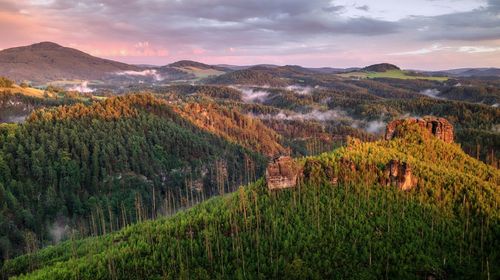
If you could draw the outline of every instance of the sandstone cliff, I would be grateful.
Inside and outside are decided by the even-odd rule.
[[[298,177],[301,172],[298,165],[291,157],[287,156],[281,156],[274,159],[268,166],[266,170],[266,179],[267,185],[270,190],[289,188],[296,186]]]
[[[403,124],[416,124],[422,128],[430,132],[431,134],[447,143],[453,143],[454,139],[454,132],[453,127],[445,118],[429,117],[422,118],[411,118],[393,121],[388,124],[386,130],[385,139],[389,140],[396,137],[399,137],[402,132],[397,128]]]

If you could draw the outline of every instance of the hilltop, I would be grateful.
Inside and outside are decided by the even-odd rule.
[[[231,69],[229,69],[221,66],[211,65],[189,60],[182,60],[170,64],[167,66],[171,67],[182,68],[190,68],[207,69],[211,69],[219,71],[226,72]]]
[[[272,72],[276,72],[276,68],[268,68],[264,66],[256,66],[247,69],[239,70],[227,73],[214,78],[209,80],[208,82],[214,84],[224,84],[228,85],[232,84],[237,85],[251,85],[264,86],[281,87],[287,85],[286,81],[277,76],[272,74]]]
[[[180,278],[210,279],[217,278],[274,278],[301,279],[332,278],[355,279],[365,278],[428,279],[467,279],[477,277],[499,278],[500,271],[495,262],[500,257],[497,239],[500,232],[500,210],[499,171],[468,156],[455,144],[442,141],[415,123],[402,121],[397,126],[398,136],[388,140],[365,143],[352,139],[348,146],[314,157],[309,157],[296,161],[300,171],[298,186],[278,191],[269,191],[263,180],[225,196],[215,198],[173,216],[138,224],[108,235],[80,240],[73,240],[7,261],[2,270],[5,275],[18,275],[22,272],[33,271],[19,279],[77,278],[81,279]],[[407,175],[409,169],[414,180],[411,188],[401,190],[396,171],[404,166],[402,175]]]
[[[402,70],[397,66],[392,64],[386,63],[381,63],[379,64],[375,64],[362,68],[363,71],[378,72],[384,72],[392,70]]]
[[[43,42],[32,45],[7,49],[0,51],[0,75],[8,77],[17,81],[27,80],[40,83],[52,81],[77,79],[82,80],[98,80],[111,73],[122,71],[130,71],[139,70],[139,67],[92,56],[76,49],[61,46],[55,43],[49,42]]]
[[[374,64],[363,68],[345,72],[338,74],[338,76],[349,78],[354,78],[358,79],[363,78],[376,79],[374,78],[382,79],[380,78],[401,79],[411,79],[424,80],[445,81],[449,78],[441,73],[428,73],[421,71],[413,71],[403,70],[397,66],[392,64],[386,63],[381,63],[379,64]]]

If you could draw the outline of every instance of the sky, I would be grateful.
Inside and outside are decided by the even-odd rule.
[[[163,65],[182,59],[196,60],[204,63],[246,65],[257,64],[300,65],[310,67],[356,67],[383,62],[393,63],[406,69],[436,70],[466,67],[500,67],[500,0],[253,0],[90,0],[86,1],[66,0],[0,0],[0,49],[32,44],[44,41],[51,41],[64,46],[76,48],[96,56],[137,64]]]

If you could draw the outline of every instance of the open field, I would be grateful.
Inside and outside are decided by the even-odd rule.
[[[44,97],[44,91],[39,89],[28,87],[24,88],[19,86],[20,85],[14,85],[10,88],[8,88],[0,87],[0,92],[4,92],[19,93],[28,96],[42,98]]]
[[[204,69],[193,67],[185,67],[179,68],[181,67],[175,67],[178,69],[182,71],[190,73],[195,75],[197,79],[201,79],[206,78],[212,76],[217,76],[225,73],[226,72],[216,70],[214,69]]]
[[[385,78],[406,79],[421,79],[425,80],[444,81],[448,80],[448,77],[443,77],[421,76],[409,75],[409,73],[405,71],[397,70],[390,70],[385,72],[369,72],[359,71],[337,74],[337,75],[342,77],[349,78],[357,78],[362,79],[366,78],[370,79],[379,78]]]

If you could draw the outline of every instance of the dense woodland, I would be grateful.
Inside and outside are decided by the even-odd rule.
[[[420,278],[431,275],[438,278],[468,278],[478,275],[486,279],[499,278],[498,209],[498,170],[500,155],[500,117],[498,84],[495,80],[455,79],[444,81],[388,79],[345,79],[295,66],[271,68],[260,66],[206,79],[197,84],[154,85],[134,84],[118,89],[104,87],[95,93],[106,97],[78,94],[51,85],[38,97],[13,92],[14,82],[0,78],[0,122],[32,113],[23,124],[0,124],[0,252],[3,277],[38,269],[33,276],[43,279],[57,275],[61,278],[123,278],[129,275],[150,278],[350,278]],[[300,189],[268,194],[262,181],[240,189],[237,193],[213,199],[186,212],[152,222],[144,221],[174,214],[181,209],[189,208],[213,196],[230,192],[261,177],[269,157],[288,153],[296,157],[323,154],[302,160],[306,175]],[[383,133],[385,123],[395,118],[426,115],[446,117],[454,126],[457,145],[445,145],[429,139],[412,138],[376,143]],[[373,178],[392,157],[410,159],[420,180],[416,191],[405,193],[379,186]],[[341,169],[340,157],[358,164],[354,179],[333,187],[329,179]],[[428,89],[437,90],[437,98],[421,94]],[[118,96],[114,95],[136,91],[152,93]],[[261,98],[249,101],[248,95],[263,94]],[[367,143],[348,141],[353,136]],[[41,249],[65,240],[60,246]],[[495,168],[490,168],[472,158],[481,160]]]
[[[24,125],[0,125],[0,132],[0,252],[4,260],[32,248],[36,248],[58,240],[71,230],[82,236],[102,234],[138,221],[154,217],[160,213],[171,213],[180,208],[192,205],[212,195],[227,192],[260,176],[266,161],[263,156],[200,129],[181,117],[162,101],[147,95],[138,95],[110,99],[88,106],[80,104],[36,111]]]
[[[500,246],[498,242],[500,234],[500,193],[498,187],[500,176],[498,170],[467,156],[458,145],[444,143],[412,126],[406,126],[404,137],[388,141],[371,142],[350,141],[348,146],[320,156],[301,159],[305,174],[297,188],[275,192],[268,191],[263,180],[228,195],[218,197],[170,217],[138,224],[99,238],[75,239],[6,262],[2,271],[5,276],[19,275],[19,279],[75,278],[80,279],[214,279],[282,278],[287,279],[420,279],[424,278],[445,279],[497,279],[500,275]],[[414,174],[419,178],[417,187],[407,193],[390,186],[380,186],[375,179],[390,159],[402,160],[412,164]],[[342,164],[347,161],[355,164],[355,173],[345,172]],[[338,176],[339,182],[331,184],[331,176]]]
[[[448,118],[456,128],[457,140],[467,153],[494,166],[499,166],[500,150],[499,122],[500,118],[500,96],[498,79],[478,78],[453,78],[443,81],[436,81],[421,79],[412,80],[388,78],[364,79],[345,79],[332,74],[323,74],[297,66],[270,67],[258,66],[248,69],[231,72],[218,77],[207,79],[203,85],[180,85],[154,88],[153,91],[167,98],[174,95],[178,98],[192,98],[196,96],[207,96],[226,106],[237,108],[243,112],[254,116],[265,115],[275,116],[283,112],[305,114],[314,110],[325,111],[333,110],[340,113],[339,117],[326,120],[329,124],[322,123],[324,130],[330,131],[332,126],[338,131],[345,131],[349,125],[354,135],[361,135],[370,121],[388,122],[398,117],[433,115]],[[268,93],[262,100],[246,102],[242,93],[234,85],[244,85],[246,91],[258,91]],[[300,154],[304,155],[305,145],[298,145],[292,152],[301,150]],[[304,140],[287,138],[286,141],[292,144]],[[321,135],[312,135],[313,141],[321,141]],[[284,127],[286,120],[275,118],[273,122],[282,122]],[[436,96],[426,96],[425,91],[435,92]],[[350,134],[333,135],[339,139]]]

